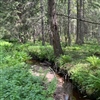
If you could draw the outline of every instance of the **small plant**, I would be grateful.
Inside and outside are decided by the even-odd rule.
[[[90,63],[92,67],[96,67],[100,66],[100,59],[98,57],[94,56],[90,56],[89,58],[88,56],[86,60]]]
[[[62,55],[57,59],[57,63],[58,62],[60,66],[62,66],[66,63],[73,61],[72,60],[71,56],[67,55]]]
[[[56,88],[57,81],[55,77],[48,85],[48,90],[47,88],[48,93],[47,93],[50,97],[52,93],[53,94],[55,92]]]
[[[2,40],[0,40],[0,46],[11,46],[13,44]]]

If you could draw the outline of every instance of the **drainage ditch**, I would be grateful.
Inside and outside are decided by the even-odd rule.
[[[66,73],[63,71],[60,72],[60,73],[56,71],[60,69],[57,69],[53,66],[54,65],[46,61],[45,62],[41,62],[36,60],[30,60],[26,62],[32,64],[30,65],[35,65],[35,68],[36,66],[38,70],[40,66],[42,68],[44,69],[42,70],[45,70],[49,68],[51,69],[50,72],[47,73],[47,78],[50,80],[52,80],[53,76],[54,78],[54,73],[57,79],[57,86],[56,90],[54,94],[54,100],[91,100],[89,99],[88,99],[81,94],[73,83],[72,80],[70,80],[68,76],[64,74]],[[40,75],[38,73],[35,74]]]

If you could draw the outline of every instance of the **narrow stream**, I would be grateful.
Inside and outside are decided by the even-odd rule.
[[[67,81],[66,83],[65,80],[63,84],[66,84],[64,85],[66,86],[62,85],[64,86],[62,87],[66,89],[66,93],[67,92],[70,94],[72,94],[72,99],[64,99],[67,100],[91,100],[89,99],[83,98],[83,96],[79,93],[77,89],[74,89],[72,83]],[[64,77],[62,77],[57,74],[56,75],[58,79],[59,80],[63,81],[63,78]],[[66,88],[67,86],[67,89]]]
[[[54,96],[55,100],[89,100],[91,99],[86,99],[82,97],[82,96],[77,90],[72,88],[72,83],[70,82],[65,82],[63,77],[62,77],[57,74],[56,75],[58,81],[57,86],[58,84],[57,89],[55,93],[55,98]],[[34,60],[30,60],[26,62],[33,65],[36,65],[41,66],[41,63],[38,61]],[[59,99],[59,96],[60,98],[62,94],[63,96],[65,92],[65,97],[63,98],[67,98],[65,99]],[[71,98],[69,99],[67,99],[69,97],[70,94]],[[43,63],[44,64],[46,65],[47,64]],[[64,92],[64,90],[65,90],[65,91]],[[62,93],[61,94],[61,92],[62,92]],[[57,97],[57,98],[56,99],[56,97]]]

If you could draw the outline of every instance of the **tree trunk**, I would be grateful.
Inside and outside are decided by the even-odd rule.
[[[59,54],[63,54],[63,53],[60,42],[60,37],[58,32],[58,28],[56,16],[55,4],[55,0],[48,0],[48,17],[49,21],[52,34],[53,46],[55,56],[58,57],[61,55]]]
[[[82,15],[83,11],[82,13],[82,0],[77,0],[77,31],[76,35],[77,33],[76,40],[76,44],[80,44],[80,45],[84,43],[84,39],[82,29],[83,28],[82,21],[81,21],[83,13]]]
[[[65,17],[63,17],[63,23],[64,33],[64,37],[66,38],[64,38],[66,45],[67,43],[67,21]],[[66,14],[66,5],[64,7],[64,14]],[[65,0],[64,4],[66,4],[66,2]]]
[[[84,42],[84,22],[82,21],[80,21],[80,31],[81,37],[80,35],[81,41],[82,45]],[[83,13],[84,15],[83,6],[84,8],[83,3],[84,5],[83,0],[80,0],[80,19],[83,19],[84,16]]]
[[[68,44],[70,47],[71,43],[71,36],[70,34],[71,24],[70,16],[71,12],[70,14],[71,10],[71,6],[70,8],[71,4],[71,0],[68,0],[68,30],[67,34],[68,38]]]
[[[41,10],[41,25],[42,37],[42,45],[45,45],[44,34],[44,21],[43,17],[44,13],[43,4],[43,0],[40,0]]]
[[[35,37],[35,27],[33,30],[33,35],[32,33],[33,38],[33,42],[35,45],[35,40],[36,42]]]

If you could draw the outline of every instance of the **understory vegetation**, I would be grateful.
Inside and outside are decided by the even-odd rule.
[[[55,88],[51,89],[52,86],[56,86],[53,82],[51,87],[48,87],[46,90],[43,84],[45,84],[44,80],[42,80],[43,78],[35,76],[32,76],[29,72],[30,65],[26,64],[27,60],[32,59],[36,59],[42,61],[46,60],[53,63],[58,63],[58,67],[59,65],[60,69],[67,70],[70,77],[77,86],[78,89],[83,93],[89,94],[87,95],[97,99],[98,100],[99,100],[100,96],[100,51],[100,46],[98,45],[93,45],[85,44],[82,46],[75,45],[71,46],[63,47],[64,55],[62,55],[58,58],[55,58],[53,50],[53,48],[48,44],[45,46],[40,45],[39,41],[35,44],[29,43],[23,44],[11,43],[1,40],[0,43],[0,60],[1,58],[0,65],[0,84],[1,82],[0,88],[2,92],[0,92],[0,96],[1,100],[53,100],[53,97],[52,97],[55,90]]]
[[[70,76],[71,80],[72,78],[73,83],[75,83],[77,87],[80,91],[82,93],[89,94],[87,95],[93,99],[98,98],[95,100],[99,100],[100,98],[100,46],[98,45],[93,45],[85,44],[81,46],[76,45],[69,47],[65,47],[64,50],[64,54],[66,55],[63,55],[63,60],[61,55],[60,60],[61,61],[59,61],[61,69],[68,70],[68,72]]]
[[[29,46],[28,48],[28,52],[32,54],[30,55],[33,57],[37,57],[41,60],[45,60],[52,61],[59,64],[57,65],[61,68],[59,69],[67,70],[69,74],[71,79],[72,79],[75,84],[76,82],[77,87],[81,92],[82,93],[89,94],[87,95],[93,98],[97,98],[97,100],[99,100],[100,96],[100,65],[100,46],[98,45],[84,44],[83,46],[75,45],[67,47],[63,47],[64,55],[62,55],[58,58],[55,58],[53,52],[52,47],[48,45],[46,46],[39,46],[41,45],[33,46]]]
[[[31,66],[25,63],[25,62],[31,58],[28,53],[27,49],[26,47],[30,44],[22,44],[22,45],[10,43],[2,40],[0,42],[0,100],[53,100],[53,94],[56,88],[55,81],[53,81],[50,83],[45,82],[48,80],[44,80],[44,76],[33,76],[29,71],[30,67]]]

